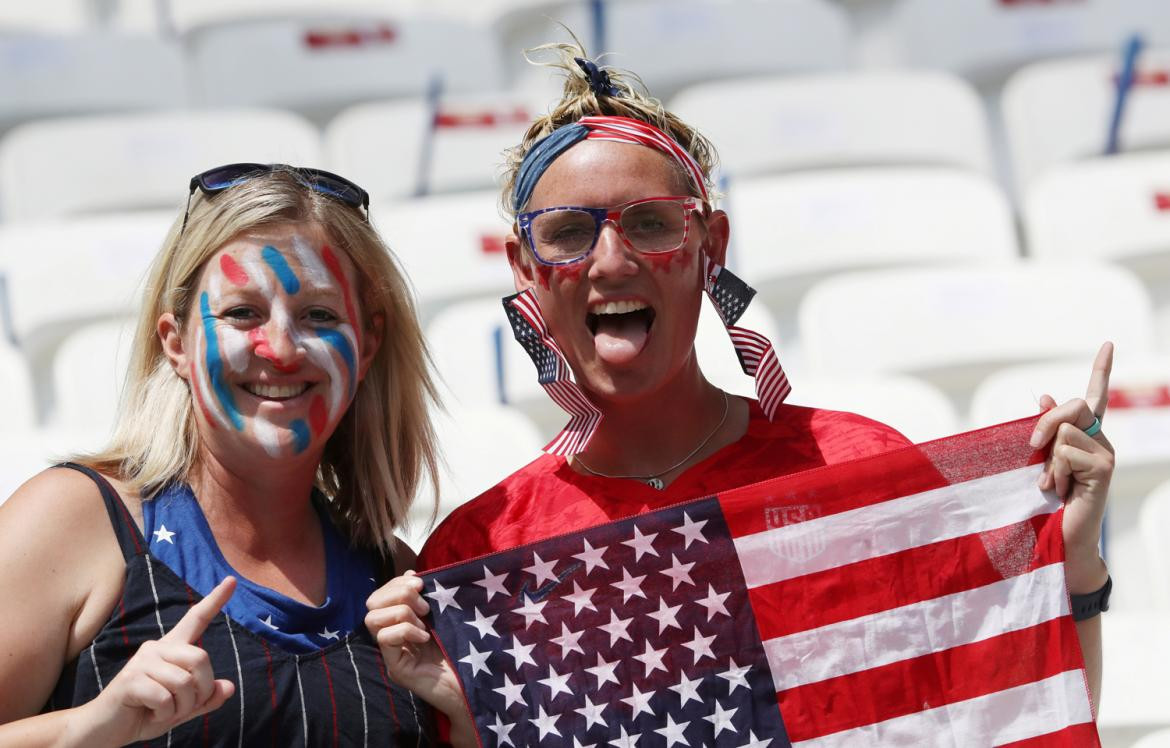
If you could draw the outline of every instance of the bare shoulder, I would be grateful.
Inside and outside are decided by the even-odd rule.
[[[73,657],[94,638],[114,606],[122,585],[124,563],[97,485],[84,474],[68,469],[48,469],[31,478],[0,506],[0,599],[21,601],[19,605],[6,606],[5,625],[0,628],[0,684],[22,684],[19,688],[0,685],[0,722],[38,710],[65,662]]]

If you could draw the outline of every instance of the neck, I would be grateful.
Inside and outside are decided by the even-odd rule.
[[[692,355],[689,365],[665,386],[632,400],[592,398],[602,411],[603,418],[598,430],[581,456],[588,469],[612,475],[649,476],[663,472],[684,458],[707,439],[712,438],[692,458],[671,473],[677,472],[743,435],[743,428],[734,428],[740,419],[723,416],[727,407],[726,394],[705,379]]]
[[[218,542],[226,552],[235,551],[254,558],[268,557],[278,549],[286,549],[293,543],[318,532],[316,515],[310,501],[319,455],[306,455],[257,465],[256,461],[223,459],[204,448],[190,477],[190,482]]]

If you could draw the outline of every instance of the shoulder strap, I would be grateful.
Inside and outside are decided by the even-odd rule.
[[[124,557],[127,560],[146,551],[147,545],[142,534],[118,493],[100,473],[86,466],[69,462],[56,466],[76,470],[88,476],[98,487],[104,502],[115,534]]]

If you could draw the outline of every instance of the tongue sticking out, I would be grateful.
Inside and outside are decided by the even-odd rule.
[[[594,337],[595,347],[599,357],[607,363],[617,365],[628,363],[641,352],[647,340],[649,323],[643,314],[632,313],[630,314],[610,314],[598,315]]]

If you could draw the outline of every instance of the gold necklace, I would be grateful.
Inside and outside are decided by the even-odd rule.
[[[667,468],[654,474],[644,475],[614,475],[601,472],[590,467],[577,455],[574,461],[588,472],[596,476],[617,479],[628,479],[637,480],[645,483],[656,490],[663,490],[665,483],[661,480],[661,476],[665,475],[684,465],[704,448],[714,437],[723,426],[729,413],[729,397],[723,390],[724,406],[722,417],[711,432],[689,453],[679,461]]]

